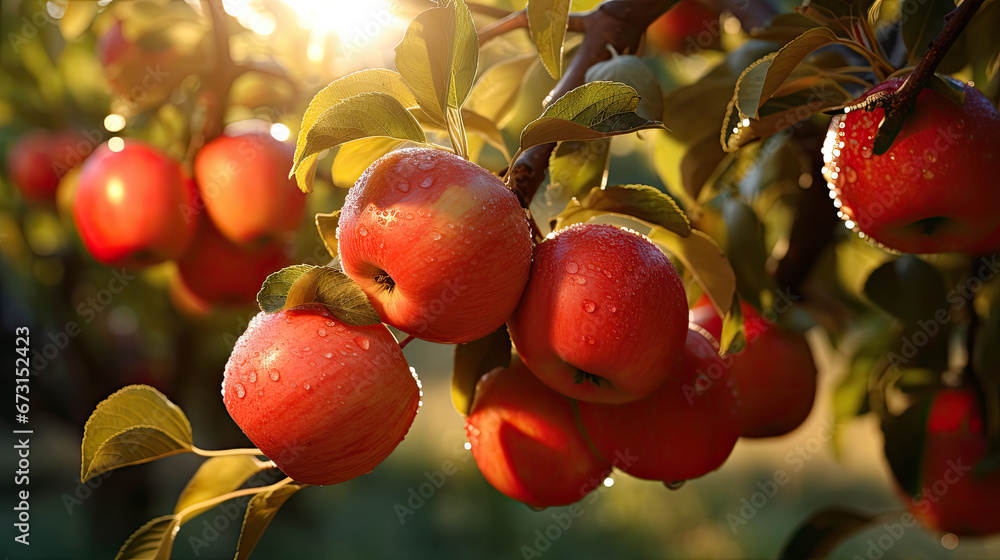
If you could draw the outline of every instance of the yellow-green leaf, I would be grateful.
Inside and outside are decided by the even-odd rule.
[[[521,84],[528,72],[529,67],[535,63],[536,57],[530,54],[516,56],[493,65],[484,72],[475,83],[465,106],[469,110],[479,114],[501,127],[508,121],[516,104]]]
[[[610,157],[610,139],[600,139],[589,141],[574,141],[560,142],[551,155],[548,169],[549,175],[548,196],[554,195],[564,201],[579,195],[583,192],[595,187],[602,187],[606,184]]]
[[[337,228],[339,224],[340,209],[334,212],[327,214],[320,213],[316,214],[315,219],[316,226],[321,238],[331,257],[335,258],[339,257],[338,251]]]
[[[742,313],[742,310],[739,299],[735,296],[729,310],[724,316],[721,333],[720,347],[723,352],[739,352],[745,347],[745,336]]]
[[[589,140],[625,134],[645,129],[663,127],[662,122],[645,120],[635,113],[640,99],[635,90],[628,85],[612,82],[591,82],[570,91],[547,108],[540,117],[526,126],[521,135],[520,149],[525,150],[533,146],[553,142],[572,140]]]
[[[419,14],[412,20],[396,50],[395,63],[397,69],[413,92],[418,103],[428,116],[440,125],[446,123],[447,108],[460,109],[469,95],[477,72],[479,51],[478,38],[472,16],[463,0],[454,0],[444,6],[429,9]]]
[[[385,137],[424,143],[426,139],[423,131],[417,121],[398,100],[384,93],[363,93],[344,100],[328,109],[319,115],[306,134],[303,147],[293,166],[293,170],[296,174],[306,158],[322,151],[350,141],[371,137]]]
[[[478,380],[486,373],[498,367],[509,368],[511,360],[511,343],[507,328],[504,324],[496,331],[478,340],[457,345],[455,349],[451,382],[451,395],[453,404],[460,414],[464,416],[470,412]]]
[[[156,518],[148,522],[132,534],[122,547],[116,556],[114,560],[166,560],[170,558],[174,538],[180,528],[181,520],[173,515],[169,515]]]
[[[193,445],[191,426],[181,409],[154,388],[142,385],[134,385],[123,388],[98,404],[85,425],[81,449],[82,453],[81,480],[85,481],[99,474],[119,467],[143,463],[173,454],[191,451]]]
[[[709,236],[698,230],[692,230],[690,236],[682,237],[657,226],[647,236],[680,260],[704,291],[720,316],[724,317],[731,308],[736,292],[736,279],[734,271],[719,245]]]
[[[840,41],[834,32],[824,26],[810,29],[775,52],[765,56],[747,68],[739,78],[734,95],[737,107],[741,113],[751,118],[757,118],[759,109],[778,89],[804,59],[816,49]]]
[[[338,318],[351,325],[359,326],[380,324],[381,319],[358,284],[352,279],[339,270],[327,267],[314,267],[299,278],[290,288],[287,297],[286,308],[311,303],[319,303],[325,306]]]
[[[350,188],[370,165],[380,157],[404,145],[407,141],[394,138],[378,137],[372,137],[353,141],[345,144],[340,147],[334,159],[331,170],[333,183],[336,187]]]
[[[294,158],[297,168],[301,168],[301,173],[296,173],[300,188],[305,192],[311,191],[312,177],[315,170],[315,156],[304,156],[307,135],[321,115],[327,110],[347,99],[363,93],[379,92],[392,97],[404,107],[416,106],[416,99],[401,76],[396,72],[386,69],[368,69],[349,74],[332,82],[314,96],[304,114],[298,137]]]
[[[238,489],[252,476],[268,468],[271,464],[262,462],[250,455],[230,455],[209,458],[199,468],[188,482],[177,501],[174,510],[175,514],[203,502],[214,499]],[[203,511],[196,509],[185,515],[185,520]]]
[[[235,560],[244,560],[248,558],[266,529],[282,505],[297,492],[310,485],[290,483],[269,491],[257,494],[249,502],[243,523],[237,547]]]
[[[59,29],[64,38],[68,41],[73,41],[89,28],[98,10],[98,6],[97,2],[91,1],[70,1],[65,7],[65,11],[63,15],[59,20]]]
[[[529,0],[526,9],[531,38],[537,49],[542,63],[550,75],[554,78],[560,78],[562,74],[562,61],[565,37],[571,4],[571,0]]]
[[[637,219],[651,226],[659,226],[685,238],[692,234],[690,222],[671,197],[650,186],[642,185],[616,185],[602,188],[594,188],[581,200],[571,202],[564,211],[555,218],[554,231],[572,223],[584,222],[595,216],[605,214],[618,214]]]

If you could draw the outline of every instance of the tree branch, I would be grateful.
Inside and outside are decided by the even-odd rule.
[[[888,151],[902,127],[903,123],[912,111],[919,94],[949,49],[982,5],[985,0],[966,0],[945,17],[946,23],[941,32],[932,42],[924,56],[897,91],[865,104],[865,108],[883,107],[884,117],[874,140],[873,153],[880,156]]]

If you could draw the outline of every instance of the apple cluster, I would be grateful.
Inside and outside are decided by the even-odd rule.
[[[465,421],[472,454],[486,480],[507,496],[537,508],[575,503],[601,483],[614,467],[640,478],[673,484],[708,474],[726,461],[738,438],[780,435],[798,427],[812,407],[816,369],[804,339],[763,320],[747,305],[748,346],[740,355],[719,354],[720,320],[710,305],[699,311],[704,327],[691,323],[683,281],[663,251],[643,235],[610,225],[579,224],[560,229],[535,245],[528,216],[515,195],[491,172],[441,149],[411,148],[394,151],[369,166],[349,192],[338,219],[337,250],[342,271],[359,285],[384,325],[354,326],[337,319],[323,306],[301,306],[258,315],[238,342],[226,368],[222,390],[227,410],[255,445],[293,479],[312,484],[333,484],[372,470],[398,445],[416,417],[421,391],[386,324],[414,337],[438,343],[461,344],[492,336],[506,325],[515,351],[508,367],[498,367],[480,377]],[[746,383],[749,399],[742,405],[736,385]],[[775,352],[787,359],[775,368]]]
[[[305,210],[305,197],[286,176],[291,148],[262,132],[219,137],[207,143],[196,155],[193,175],[186,172],[182,165],[158,147],[136,139],[127,139],[118,145],[102,144],[84,161],[74,181],[64,181],[72,207],[72,216],[83,245],[95,260],[111,267],[140,268],[168,261],[177,261],[176,289],[182,290],[202,310],[213,304],[245,304],[253,301],[265,276],[289,263],[284,237],[298,228]],[[41,170],[59,169],[58,161],[43,165],[32,164],[36,177],[16,178],[23,192],[38,194],[32,198],[53,198],[58,177],[41,177]],[[26,137],[20,150],[10,152],[21,163],[38,159],[32,147],[36,137]],[[60,145],[49,143],[44,152],[49,153]]]

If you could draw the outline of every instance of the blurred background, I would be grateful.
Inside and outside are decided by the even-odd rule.
[[[99,402],[126,384],[149,384],[163,392],[188,414],[198,447],[218,449],[251,445],[225,411],[219,392],[224,367],[235,340],[258,310],[252,300],[208,302],[184,286],[174,261],[125,270],[98,264],[82,246],[72,217],[74,169],[98,145],[124,137],[145,139],[191,168],[191,151],[207,119],[205,97],[217,59],[206,6],[196,1],[137,0],[131,1],[3,0],[0,8],[0,315],[5,363],[13,363],[14,329],[28,326],[32,336],[30,518],[30,547],[13,542],[16,457],[5,439],[2,517],[4,555],[13,558],[112,558],[128,536],[148,520],[167,513],[201,459],[184,455],[110,472],[84,484],[80,482],[80,445],[84,423]],[[414,341],[403,352],[423,381],[423,405],[407,438],[388,460],[370,474],[344,484],[302,491],[284,506],[254,552],[254,558],[763,558],[776,556],[790,535],[813,511],[843,505],[880,516],[877,525],[844,541],[832,558],[1000,558],[1000,538],[972,539],[935,535],[915,526],[896,532],[904,507],[895,493],[884,458],[877,417],[837,413],[838,389],[850,375],[853,358],[821,328],[807,332],[819,370],[820,392],[809,420],[787,437],[741,442],[721,470],[675,489],[618,474],[581,502],[583,514],[567,523],[566,507],[536,512],[499,494],[484,481],[466,449],[463,419],[452,406],[448,390],[453,347]],[[431,5],[419,0],[224,0],[231,62],[251,68],[235,79],[219,121],[231,130],[253,126],[292,147],[303,112],[313,94],[335,78],[362,68],[392,67],[393,49],[413,16]],[[647,45],[644,56],[666,93],[694,82],[750,40],[733,13],[710,11],[684,32],[691,41]],[[323,265],[329,258],[311,216],[339,208],[353,179],[331,172],[332,155],[322,162],[298,230],[280,239],[290,261]],[[669,142],[652,133],[614,139],[610,144],[610,184],[669,184],[672,171],[659,150],[670,150]],[[173,550],[173,558],[230,558],[235,548],[242,514],[216,508],[181,528]],[[27,196],[12,178],[22,159],[9,156],[30,135],[67,133],[75,139],[65,148],[45,148],[59,172],[50,196]],[[537,63],[526,66],[513,110],[501,126],[507,146],[515,146],[521,128],[538,115],[542,100],[555,82]],[[860,281],[888,256],[844,233],[829,251],[849,263],[830,275],[850,297],[860,297]],[[799,188],[795,181],[772,188],[757,207],[771,232],[788,232],[791,212],[781,193]],[[481,69],[531,47],[525,32],[516,32],[490,43],[480,60]],[[555,187],[537,197],[533,209],[541,225],[567,202]],[[144,60],[135,68],[108,54],[114,33]],[[496,172],[507,164],[502,152],[480,142],[476,161]],[[12,414],[1,414],[6,439],[17,426]],[[521,9],[525,2],[495,1],[498,10]],[[773,10],[788,11],[792,3],[762,2]],[[455,467],[432,491],[426,483]],[[767,240],[769,251],[784,242],[777,233]],[[578,1],[573,10],[589,9],[600,2]]]

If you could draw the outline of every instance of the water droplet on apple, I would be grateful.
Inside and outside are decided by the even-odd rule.
[[[235,384],[236,393],[239,399],[240,398],[244,398],[246,393],[245,389],[243,385],[239,383]]]
[[[595,344],[595,339],[592,337],[588,336],[587,339],[588,344],[592,345]]]
[[[370,347],[370,340],[363,336],[359,336],[354,339],[355,343],[363,350],[367,351]]]
[[[529,505],[528,508],[533,511],[536,512],[541,512],[545,510],[546,509],[545,507],[533,506]]]
[[[305,390],[310,390],[311,388],[310,384],[309,383],[305,383],[303,386]]]
[[[851,167],[847,167],[844,171],[845,178],[848,183],[852,184],[856,182],[858,178],[857,172]]]
[[[297,387],[296,383],[294,381],[290,383],[290,386],[293,388]]]
[[[617,309],[616,310],[616,306],[612,305],[608,305],[608,311],[611,313],[615,313]]]
[[[566,272],[570,274],[574,274],[578,272],[579,268],[579,267],[576,263],[571,261],[566,264],[565,267]]]
[[[333,356],[333,354],[332,353],[329,353],[325,354],[325,356],[327,359],[331,359]]]
[[[586,312],[591,313],[595,311],[597,307],[596,303],[589,299],[585,299],[582,303],[583,308]]]
[[[471,244],[471,239],[467,238],[464,239],[464,244],[469,245]]]
[[[934,178],[935,174],[930,170],[924,170],[923,172],[923,176],[924,178],[929,180]]]
[[[359,230],[359,234],[362,236],[366,236],[368,233],[368,231],[363,227],[362,226]]]
[[[257,394],[262,397],[264,393],[263,392],[262,390],[259,390]]]
[[[418,184],[422,188],[428,188],[432,186],[434,182],[434,178],[432,177],[426,177]]]
[[[400,191],[405,193],[409,191],[410,187],[408,181],[404,180],[401,180],[397,185],[397,187]]]
[[[865,159],[870,159],[872,156],[872,152],[867,146],[863,146],[862,149],[862,157]]]
[[[435,231],[432,231],[430,235],[433,240],[440,240],[442,236],[441,235],[438,231],[434,230]]]
[[[664,482],[665,487],[670,490],[678,490],[683,487],[686,481],[676,481]]]
[[[414,217],[412,213],[406,213],[404,217],[405,219],[410,220],[414,219]]]
[[[279,371],[276,369],[272,368],[269,372],[269,378],[273,381],[278,381],[280,376]]]
[[[256,371],[251,371],[251,372],[248,377],[248,378],[251,383],[255,383],[257,379],[257,376]]]
[[[315,367],[315,362],[309,362],[309,365],[313,367]]]
[[[578,284],[582,285],[586,284],[586,280],[584,277],[580,276],[581,277],[577,277],[576,280]]]
[[[417,167],[421,170],[429,170],[433,169],[436,165],[434,161],[430,160],[426,160],[419,163]]]

